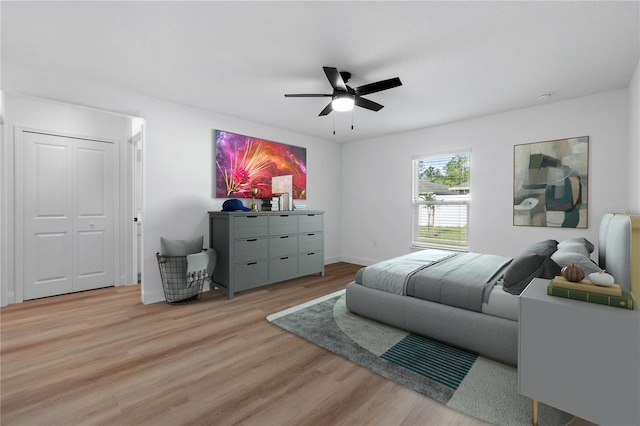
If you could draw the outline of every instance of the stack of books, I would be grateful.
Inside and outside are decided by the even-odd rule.
[[[634,299],[629,291],[621,289],[620,284],[613,284],[609,286],[598,286],[587,280],[576,282],[571,282],[560,276],[556,276],[548,286],[547,291],[548,295],[583,301],[634,310]]]
[[[274,211],[278,211],[280,210],[279,201],[279,197],[273,197],[271,200],[271,210]]]
[[[271,198],[265,198],[267,199],[262,199],[262,202],[261,211],[272,211],[272,207]]]

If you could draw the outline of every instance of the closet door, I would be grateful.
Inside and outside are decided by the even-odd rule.
[[[23,144],[24,249],[23,258],[24,300],[37,298],[114,285],[114,184],[115,180],[114,161],[114,146],[110,143],[28,132],[24,132]]]

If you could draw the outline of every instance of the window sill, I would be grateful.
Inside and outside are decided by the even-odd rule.
[[[469,252],[469,247],[458,247],[441,245],[431,244],[422,244],[424,245],[411,244],[410,249],[415,251],[420,250],[431,249],[435,249],[448,251],[455,252],[460,252],[464,253]]]

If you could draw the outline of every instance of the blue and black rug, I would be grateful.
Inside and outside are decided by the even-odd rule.
[[[491,423],[502,425],[531,425],[531,400],[517,393],[517,370],[513,367],[413,334],[355,315],[347,310],[343,290],[315,300],[269,316],[270,322],[317,345],[346,358],[399,384],[411,389],[454,409]],[[539,408],[539,424],[550,425],[566,425],[572,420],[573,416],[540,403]]]

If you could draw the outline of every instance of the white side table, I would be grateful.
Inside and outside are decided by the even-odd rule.
[[[518,372],[518,385],[519,393],[534,400],[533,424],[537,423],[537,400],[544,403],[589,421],[604,425],[640,425],[640,310],[631,310],[546,295],[549,280],[534,279],[520,296]]]

